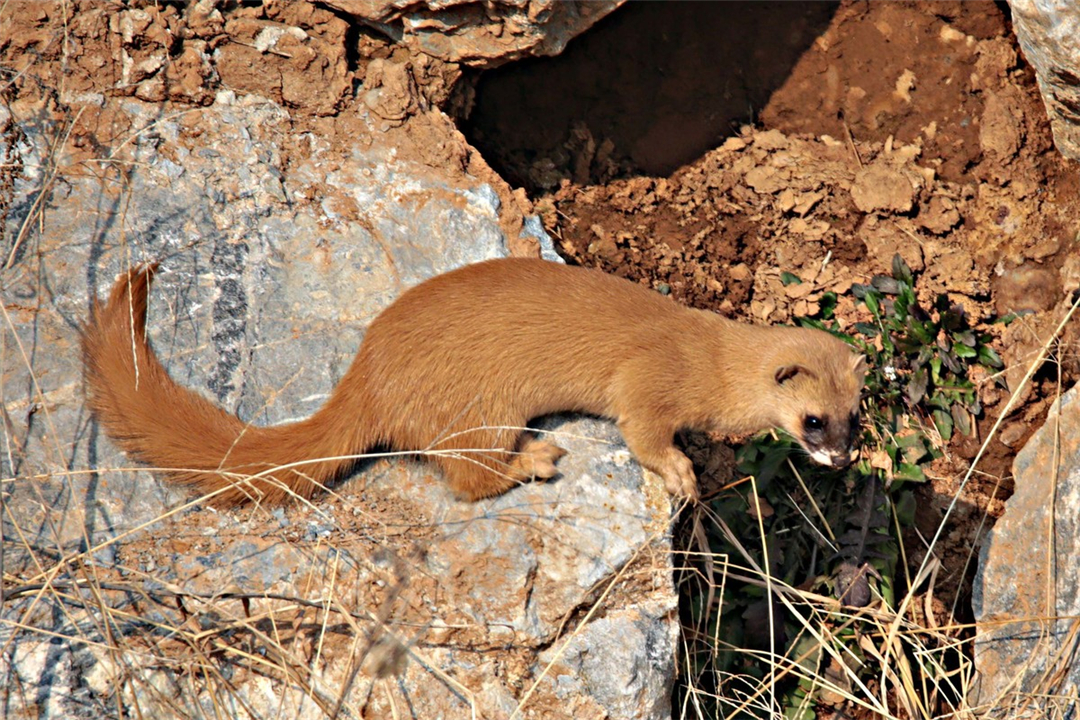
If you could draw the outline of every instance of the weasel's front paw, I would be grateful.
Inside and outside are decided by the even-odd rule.
[[[660,474],[664,481],[666,490],[675,497],[687,497],[696,503],[699,498],[697,480],[693,468],[692,461],[681,452],[673,448],[668,453],[660,470]]]

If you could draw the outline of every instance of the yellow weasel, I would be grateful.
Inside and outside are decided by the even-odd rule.
[[[696,480],[690,460],[673,445],[673,435],[683,427],[738,434],[779,426],[796,438],[816,462],[837,467],[849,465],[857,440],[859,398],[865,371],[864,359],[842,341],[820,330],[746,325],[686,307],[632,282],[599,272],[540,260],[511,258],[482,262],[439,275],[406,291],[371,323],[355,359],[325,405],[305,421],[270,427],[251,426],[171,380],[147,342],[145,326],[149,285],[156,266],[144,266],[120,277],[105,304],[97,301],[82,338],[89,405],[108,435],[127,453],[225,505],[257,498],[277,502],[292,493],[306,498],[352,465],[351,457],[375,446],[428,452],[459,497],[472,500],[497,495],[530,478],[552,478],[563,449],[520,430],[534,417],[562,411],[585,412],[616,420],[629,448],[643,466],[659,474],[672,494],[697,498]]]

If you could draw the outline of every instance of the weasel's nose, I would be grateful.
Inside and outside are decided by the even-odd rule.
[[[841,454],[832,454],[830,457],[832,467],[838,469],[844,469],[851,465],[854,459],[854,456]]]
[[[820,449],[809,453],[811,459],[823,466],[838,469],[843,469],[848,467],[854,460],[858,453],[845,453]]]
[[[849,451],[848,455],[837,453],[832,456],[832,466],[838,469],[843,469],[848,467],[858,459],[859,455],[859,449],[856,448]]]

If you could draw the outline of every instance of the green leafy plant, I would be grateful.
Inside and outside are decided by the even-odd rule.
[[[758,567],[783,584],[841,598],[845,605],[862,606],[876,595],[890,607],[906,583],[897,581],[896,571],[901,552],[897,528],[913,524],[915,499],[909,483],[926,480],[926,467],[943,453],[954,433],[970,434],[982,409],[969,371],[977,364],[995,370],[1003,366],[987,335],[974,329],[963,308],[942,293],[924,306],[916,290],[916,277],[899,255],[893,259],[891,275],[877,275],[866,285],[852,285],[848,294],[865,319],[842,331],[835,315],[840,299],[835,293],[825,293],[818,302],[818,314],[799,323],[836,334],[864,353],[867,359],[861,460],[853,467],[839,473],[811,464],[792,438],[759,435],[736,451],[736,469],[741,475],[755,478],[713,498],[708,505],[718,521],[705,532],[710,551],[726,558],[737,575],[753,576]],[[742,648],[777,647],[786,660],[771,656],[772,672],[786,678],[777,688],[785,717],[811,717],[818,683],[812,680],[815,661],[797,648],[806,642],[805,625],[769,597],[760,582],[727,581],[710,606],[703,595],[684,608],[689,625],[729,642],[692,658],[695,677],[718,690],[719,699],[740,692],[741,684],[768,675]],[[858,633],[835,633],[843,657],[860,655]],[[802,282],[798,277],[787,272],[781,277],[785,286]],[[737,706],[737,714],[756,715],[747,707]],[[825,624],[835,622],[827,614],[817,616]],[[760,620],[764,612],[770,620],[767,627]]]
[[[994,370],[1002,367],[1002,360],[989,344],[990,336],[973,330],[962,306],[951,302],[946,294],[939,294],[928,310],[916,298],[913,272],[898,254],[892,260],[892,275],[876,275],[868,285],[852,285],[850,293],[869,311],[872,321],[855,323],[852,334],[840,333],[833,317],[836,301],[834,293],[822,304],[819,317],[801,319],[802,325],[821,328],[843,337],[867,355],[869,370],[866,380],[867,435],[863,445],[872,451],[865,455],[860,468],[865,474],[882,467],[874,450],[884,451],[891,461],[886,469],[889,480],[925,480],[923,466],[940,455],[941,444],[949,442],[955,430],[970,436],[974,418],[982,413],[977,393],[967,371],[975,363]],[[937,437],[928,432],[932,428]]]

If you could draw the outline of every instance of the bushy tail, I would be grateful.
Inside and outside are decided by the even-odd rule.
[[[335,417],[329,404],[306,421],[267,428],[248,425],[197,394],[173,382],[147,342],[145,329],[149,286],[157,267],[155,263],[129,271],[116,282],[105,305],[95,298],[92,318],[84,329],[82,343],[89,406],[108,435],[131,456],[167,474],[173,480],[208,495],[215,505],[230,505],[258,499],[274,503],[292,495],[310,497],[319,487],[353,463],[349,459],[333,459],[365,449],[355,429],[362,420],[354,408],[349,418]]]

